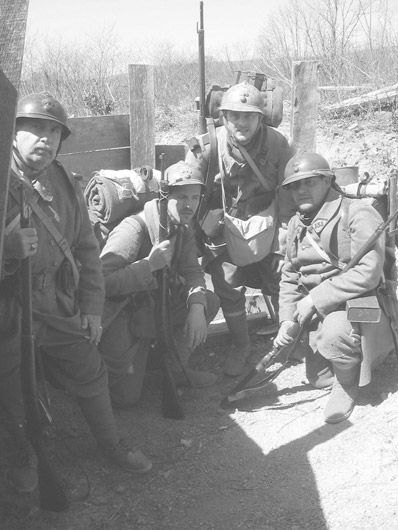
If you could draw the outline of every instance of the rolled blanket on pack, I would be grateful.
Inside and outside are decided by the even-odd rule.
[[[158,196],[160,178],[157,171],[153,171],[153,178],[144,180],[140,174],[133,170],[100,170],[91,178],[86,187],[84,193],[85,201],[92,219],[97,219],[100,223],[108,225],[114,225],[126,216],[136,213],[142,209],[145,202]]]

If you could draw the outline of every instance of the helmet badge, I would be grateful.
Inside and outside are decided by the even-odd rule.
[[[45,110],[49,112],[53,110],[55,106],[54,104],[54,100],[52,98],[46,97],[48,98],[43,99],[43,105]]]
[[[293,171],[294,173],[298,173],[300,170],[300,161],[298,161],[294,163],[293,167]]]
[[[251,95],[246,91],[242,92],[241,92],[240,96],[240,100],[242,103],[246,103],[248,98]]]

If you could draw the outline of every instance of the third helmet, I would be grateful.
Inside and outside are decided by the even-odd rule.
[[[318,154],[313,152],[303,152],[296,155],[290,159],[286,166],[284,174],[285,178],[282,186],[286,186],[292,183],[300,180],[317,176],[334,176],[334,174],[325,158]]]

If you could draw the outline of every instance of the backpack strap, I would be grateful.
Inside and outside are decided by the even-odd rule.
[[[275,191],[267,181],[259,169],[257,165],[249,153],[243,145],[237,142],[239,150],[243,156],[250,166],[252,170],[255,174],[264,188],[268,192]],[[226,122],[224,125],[230,135],[233,136]]]
[[[37,203],[38,194],[36,193],[27,198],[27,203],[44,226],[54,239],[70,263],[71,264],[74,282],[77,289],[79,282],[79,274],[75,260],[68,242],[59,231],[50,219]],[[20,198],[14,189],[10,189],[11,194],[18,204],[20,203]]]

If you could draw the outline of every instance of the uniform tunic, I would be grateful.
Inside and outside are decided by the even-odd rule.
[[[154,244],[158,243],[159,219],[157,199],[145,204],[144,213],[126,217],[111,233],[101,253],[106,289],[106,297],[104,320],[106,329],[100,344],[100,350],[107,364],[110,382],[110,390],[113,401],[116,402],[116,393],[121,400],[121,390],[115,387],[127,373],[134,374],[134,378],[129,380],[129,388],[124,391],[121,407],[134,403],[140,396],[145,369],[147,349],[141,347],[140,354],[136,358],[138,338],[147,339],[156,338],[156,327],[153,295],[158,286],[155,275],[151,272],[147,258]],[[177,275],[177,280],[171,291],[171,306],[173,325],[184,326],[190,305],[199,303],[205,307],[208,321],[213,319],[218,310],[219,305],[214,294],[206,290],[204,274],[198,260],[194,236],[191,227],[181,226],[170,239],[173,247],[173,270]]]
[[[295,206],[289,191],[280,187],[284,177],[285,166],[294,153],[284,136],[273,128],[262,125],[254,138],[246,148],[262,174],[270,185],[271,192],[266,192],[260,181],[243,157],[235,141],[230,138],[225,127],[218,127],[217,132],[217,142],[224,168],[227,185],[226,190],[227,205],[231,205],[233,198],[237,197],[239,188],[242,194],[238,204],[236,216],[244,220],[267,208],[277,193],[277,228],[271,252],[284,253],[286,229],[288,221],[295,212]],[[238,267],[232,264],[226,250],[214,260],[204,247],[203,264],[211,275],[216,294],[220,297],[225,316],[236,316],[245,312],[245,285],[263,289],[266,294],[274,294],[278,292],[279,274],[272,270],[268,256],[258,263],[244,267]],[[210,146],[206,141],[207,136],[199,137],[197,147],[187,153],[186,162],[199,168],[205,178],[206,177],[210,158]],[[209,210],[222,210],[220,173],[216,174],[214,184],[214,189],[209,201]]]

